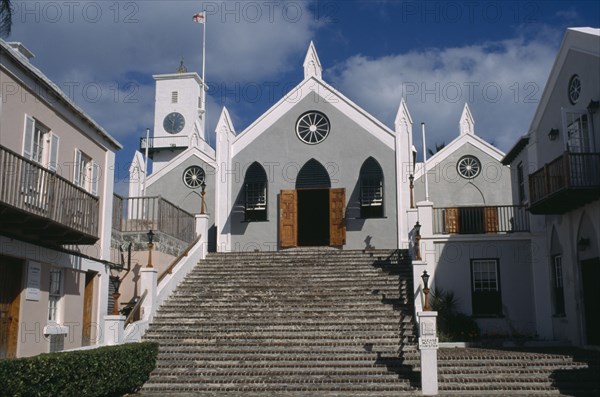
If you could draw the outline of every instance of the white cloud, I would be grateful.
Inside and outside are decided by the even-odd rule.
[[[435,142],[449,142],[458,135],[458,124],[464,103],[468,102],[474,116],[476,133],[502,150],[508,150],[520,135],[526,133],[544,88],[559,42],[551,31],[545,31],[529,41],[522,37],[461,47],[433,48],[376,58],[370,58],[360,55],[354,56],[328,70],[326,75],[337,88],[385,123],[392,126],[401,97],[405,97],[415,125],[426,122],[428,133],[428,145],[433,147]]]
[[[289,58],[301,58],[319,23],[304,2],[250,2],[150,1],[124,2],[85,1],[69,2],[46,2],[14,1],[14,27],[10,40],[23,42],[37,56],[32,62],[66,91],[71,90],[71,97],[112,134],[121,139],[131,134],[136,135],[153,124],[154,96],[154,82],[151,75],[175,72],[182,56],[189,71],[201,72],[202,25],[193,23],[192,16],[203,8],[207,9],[207,53],[206,78],[208,82],[247,83],[276,77],[295,65]],[[218,118],[219,109],[209,120],[209,132]]]

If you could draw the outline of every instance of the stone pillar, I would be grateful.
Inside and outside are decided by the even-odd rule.
[[[105,315],[104,318],[104,345],[113,345],[122,344],[124,341],[124,328],[126,317],[121,315]]]
[[[438,395],[438,379],[437,356],[438,343],[436,322],[437,312],[430,311],[416,313],[419,318],[419,345],[420,355],[421,377],[422,394],[428,396]]]
[[[151,321],[156,309],[157,287],[157,276],[158,270],[155,268],[148,268],[146,267],[141,269],[141,278],[140,285],[142,295],[146,290],[147,292],[146,296],[141,305],[141,319],[147,321]]]

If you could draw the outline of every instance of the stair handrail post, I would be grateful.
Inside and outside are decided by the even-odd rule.
[[[417,313],[419,324],[419,343],[421,374],[421,382],[422,394],[426,396],[434,396],[438,394],[438,376],[437,353],[439,343],[437,335],[437,312],[433,311],[424,311]]]
[[[157,297],[157,288],[158,270],[155,268],[150,268],[147,267],[140,269],[141,274],[140,287],[141,291],[146,291],[146,296],[141,305],[140,320],[151,322],[157,309],[156,305]]]

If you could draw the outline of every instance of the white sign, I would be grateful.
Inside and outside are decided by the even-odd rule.
[[[25,300],[38,301],[40,300],[41,270],[41,263],[37,262],[30,261],[28,264],[27,277],[27,285],[25,293]]]
[[[435,336],[436,334],[436,325],[435,318],[433,322],[427,319],[423,319],[422,321],[421,319],[421,333],[419,333],[423,336]]]
[[[438,349],[438,338],[436,337],[420,337],[419,340],[419,349]]]

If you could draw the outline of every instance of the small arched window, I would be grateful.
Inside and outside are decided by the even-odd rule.
[[[267,221],[267,177],[263,167],[259,163],[255,162],[247,169],[244,181],[245,201],[245,221],[249,222],[254,221]]]
[[[360,171],[360,198],[361,218],[369,218],[384,217],[384,191],[383,172],[378,162],[370,156],[363,164]]]

